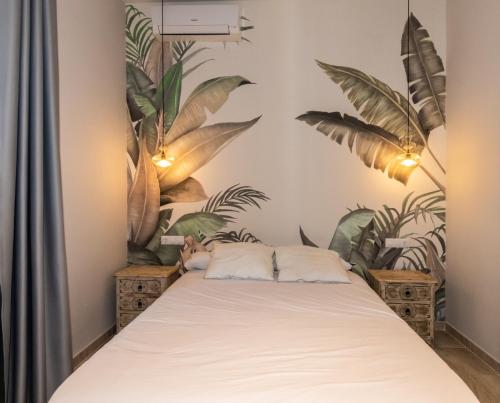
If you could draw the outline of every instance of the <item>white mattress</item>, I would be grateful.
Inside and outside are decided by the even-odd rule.
[[[265,282],[242,280],[204,280],[202,272],[191,272],[181,278],[149,308],[69,377],[53,396],[51,403],[106,402],[218,402],[381,402],[456,403],[477,401],[465,384],[402,320],[397,317],[359,277],[350,273],[353,284],[318,284]]]

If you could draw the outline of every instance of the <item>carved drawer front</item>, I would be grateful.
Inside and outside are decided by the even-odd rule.
[[[415,304],[411,303],[393,304],[389,303],[390,308],[394,310],[401,318],[405,320],[418,319],[425,319],[429,317],[431,313],[431,308],[430,304]]]
[[[387,284],[385,290],[385,298],[387,301],[394,300],[422,301],[430,300],[431,297],[430,292],[430,287],[426,286],[409,284]]]
[[[161,281],[153,279],[151,280],[122,279],[121,279],[119,281],[119,287],[120,293],[141,293],[150,294],[158,296],[161,294]]]
[[[120,313],[119,318],[119,325],[120,329],[126,326],[136,318],[140,313],[141,312],[131,312],[129,313]]]
[[[151,297],[148,295],[140,295],[136,294],[134,295],[127,294],[119,296],[119,307],[121,310],[132,311],[143,311],[155,301],[157,297]]]
[[[414,330],[421,336],[425,337],[429,337],[430,335],[430,324],[428,320],[424,320],[422,321],[409,321],[407,322],[410,327]]]

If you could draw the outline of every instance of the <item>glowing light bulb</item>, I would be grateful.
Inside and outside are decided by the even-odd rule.
[[[420,162],[420,155],[410,152],[406,152],[404,153],[399,155],[398,158],[400,165],[404,166],[405,167],[412,167],[417,166]]]
[[[173,157],[167,157],[165,148],[161,148],[158,153],[153,156],[152,160],[154,164],[161,168],[166,168],[170,167],[173,163],[174,159]]]

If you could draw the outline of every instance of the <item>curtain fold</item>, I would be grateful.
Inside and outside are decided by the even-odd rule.
[[[55,0],[1,0],[0,5],[0,157],[0,276],[3,361],[6,402],[46,402],[55,389],[71,372],[71,348],[68,293],[61,190],[59,146],[57,43]]]

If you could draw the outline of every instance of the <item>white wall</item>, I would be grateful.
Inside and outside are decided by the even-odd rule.
[[[112,273],[126,264],[126,185],[125,154],[126,146],[125,127],[126,117],[125,112],[124,19],[124,6],[121,0],[58,0],[58,11],[62,172],[66,241],[68,261],[73,345],[74,355],[114,325],[114,285]]]
[[[448,320],[454,327],[500,361],[500,182],[498,178],[500,155],[500,54],[498,43],[500,36],[500,3],[496,0],[454,0],[448,2],[448,130],[449,134],[447,147],[448,155],[448,273],[447,280]]]

